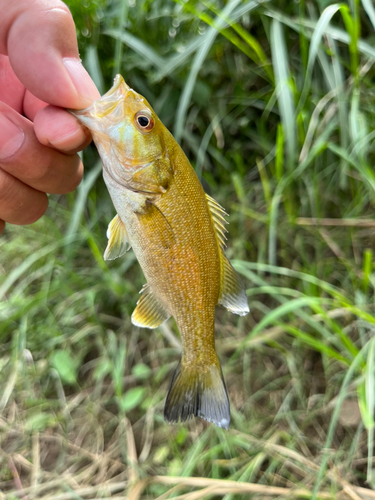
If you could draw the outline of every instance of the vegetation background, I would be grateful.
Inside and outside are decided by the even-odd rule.
[[[198,420],[182,425],[165,425],[162,414],[164,400],[181,347],[173,321],[154,331],[135,328],[129,320],[144,279],[132,252],[113,262],[103,262],[107,227],[115,213],[101,177],[101,166],[94,146],[84,151],[85,178],[75,194],[51,197],[47,215],[30,227],[8,226],[0,242],[0,440],[0,499],[95,499],[234,499],[248,498],[375,499],[375,479],[373,453],[375,393],[375,275],[374,271],[375,147],[375,10],[372,0],[332,3],[328,0],[270,1],[68,0],[76,23],[82,59],[102,93],[110,87],[114,75],[120,71],[131,86],[145,96],[183,147],[207,191],[231,213],[227,254],[246,283],[251,313],[242,319],[217,308],[217,344],[231,400],[232,422],[228,432]]]

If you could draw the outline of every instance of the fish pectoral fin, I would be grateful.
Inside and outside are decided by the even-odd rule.
[[[170,248],[177,243],[173,232],[172,227],[168,219],[156,205],[149,201],[146,201],[145,208],[143,213],[137,213],[138,219],[140,223],[143,227],[147,227],[149,231],[155,234],[155,239],[157,235],[158,243],[165,249]]]
[[[200,367],[193,364],[185,364],[182,359],[177,368],[174,374],[165,404],[164,415],[165,421],[171,423],[183,422],[195,416],[200,417],[207,421],[212,423],[217,426],[227,429],[230,422],[230,415],[229,402],[220,364],[218,358],[216,363],[206,365],[204,370]]]
[[[126,251],[130,249],[130,245],[127,234],[125,225],[117,214],[112,220],[109,225],[107,231],[108,244],[104,253],[104,260],[113,260],[123,255]]]
[[[148,284],[145,284],[141,291],[142,294],[132,315],[131,318],[132,323],[136,326],[153,329],[159,326],[171,316],[164,308],[152,292]]]
[[[244,286],[238,275],[222,251],[220,256],[221,264],[221,289],[218,304],[223,306],[232,313],[242,316],[246,315],[249,311],[248,302]]]
[[[223,207],[211,197],[209,195],[205,194],[208,205],[213,221],[217,238],[220,244],[221,248],[223,248],[226,246],[225,242],[227,238],[226,238],[225,234],[227,230],[225,226],[228,222],[225,217],[228,216]]]

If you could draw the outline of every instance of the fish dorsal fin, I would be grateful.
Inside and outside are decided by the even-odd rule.
[[[214,223],[216,234],[222,248],[226,247],[225,240],[227,239],[225,235],[227,231],[224,224],[229,224],[225,217],[228,216],[223,207],[217,202],[213,198],[206,194],[206,197],[210,212]]]
[[[107,234],[108,242],[104,255],[104,260],[113,260],[123,255],[126,251],[130,249],[130,245],[128,239],[125,225],[117,214],[112,220],[109,225],[107,230]]]
[[[232,313],[242,316],[246,315],[249,311],[248,301],[243,283],[225,255],[223,251],[221,251],[220,259],[221,261],[221,289],[218,304],[223,306]]]
[[[142,294],[132,315],[131,320],[133,324],[140,327],[153,329],[159,326],[171,316],[160,303],[152,292],[148,284],[145,284],[140,293]]]

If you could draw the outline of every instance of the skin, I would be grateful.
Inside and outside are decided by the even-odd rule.
[[[44,214],[48,205],[47,193],[56,194],[65,194],[75,189],[82,178],[83,166],[76,153],[88,145],[92,136],[74,117],[62,108],[82,109],[100,97],[97,89],[79,60],[74,22],[67,6],[58,0],[18,0],[14,2],[0,0],[0,122],[0,233],[4,230],[5,222],[24,225],[34,222]]]

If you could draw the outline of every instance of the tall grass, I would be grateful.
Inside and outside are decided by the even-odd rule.
[[[123,498],[136,499],[260,498],[359,499],[375,498],[373,468],[375,349],[374,267],[375,189],[374,161],[375,97],[373,82],[375,10],[371,1],[332,2],[206,1],[68,2],[76,21],[82,57],[101,93],[110,87],[114,73],[120,71],[130,85],[145,96],[188,154],[205,188],[231,213],[227,254],[246,283],[251,314],[241,319],[217,308],[217,346],[231,398],[232,423],[228,433],[199,420],[168,427],[161,417],[165,396],[181,347],[173,320],[154,331],[133,328],[129,319],[144,281],[132,252],[111,263],[103,261],[107,225],[115,213],[100,175],[101,166],[93,146],[83,152],[86,175],[76,193],[63,197],[51,196],[47,216],[30,227],[8,227],[1,240],[0,313],[0,437],[0,498],[55,499]]]

